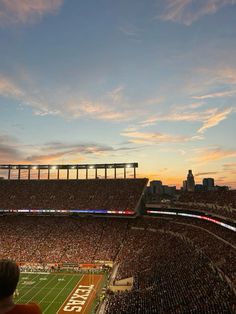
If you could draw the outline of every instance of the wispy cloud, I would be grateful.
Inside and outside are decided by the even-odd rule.
[[[125,131],[120,134],[123,136],[130,138],[130,142],[135,143],[140,143],[151,144],[156,143],[154,144],[167,143],[175,143],[184,142],[190,139],[188,137],[172,135],[167,134],[146,132],[130,131]]]
[[[0,25],[2,26],[14,24],[21,24],[34,23],[38,21],[45,15],[51,13],[51,14],[57,12],[62,5],[64,0],[5,0],[0,0]]]
[[[47,143],[38,149],[38,153],[28,156],[25,160],[32,162],[57,162],[60,160],[66,160],[71,159],[84,160],[86,155],[104,155],[108,152],[114,151],[113,147],[91,143],[87,143],[83,144],[79,143],[70,143],[54,142],[52,143]],[[49,153],[43,154],[41,153],[46,150]]]
[[[231,113],[235,112],[234,108],[227,108],[221,111],[217,110],[216,111],[216,112],[204,121],[203,125],[198,131],[198,133],[203,133],[208,129],[213,127],[217,125],[222,121],[226,119]]]
[[[2,75],[0,75],[0,95],[10,97],[20,97],[23,95],[23,91],[10,79]]]
[[[229,163],[223,164],[223,171],[225,171],[229,173],[233,173],[236,174],[236,162],[234,163]]]
[[[184,24],[188,26],[202,17],[206,15],[215,14],[219,10],[225,6],[230,5],[236,5],[236,0],[162,0],[161,5],[162,3],[162,13],[157,17],[165,21],[169,21],[176,22]]]
[[[194,110],[199,108],[203,104],[197,105],[199,104],[195,104],[188,107],[186,106],[177,106],[170,111],[169,113],[165,114],[153,115],[149,118],[140,122],[140,126],[143,127],[151,126],[160,121],[183,122],[202,122],[202,127],[198,129],[197,133],[204,133],[208,129],[217,125],[222,121],[226,119],[231,114],[235,112],[235,110],[233,107],[227,108],[221,110],[218,108],[212,108],[204,110]],[[190,110],[185,110],[187,108]]]
[[[211,172],[203,172],[194,174],[195,177],[202,176],[206,176],[218,174],[218,172],[217,171],[213,171]]]
[[[196,156],[191,159],[191,160],[196,162],[199,163],[206,163],[219,160],[236,157],[236,150],[234,149],[224,149],[220,147],[214,147],[212,148],[207,148],[197,149],[192,153]]]
[[[140,34],[140,29],[138,28],[134,25],[130,23],[126,23],[119,27],[119,29],[120,31],[127,36],[136,37]]]
[[[22,158],[22,154],[19,148],[18,147],[18,141],[14,138],[8,135],[4,134],[0,134],[0,161],[1,163],[12,162],[18,159]]]
[[[219,92],[209,94],[198,96],[193,96],[192,98],[196,99],[203,100],[214,98],[230,97],[234,95],[235,95],[236,91],[234,89],[233,91],[229,91]]]
[[[0,75],[0,96],[3,96],[18,100],[20,102],[24,105],[32,108],[34,115],[43,116],[49,115],[60,116],[67,119],[76,119],[82,117],[88,117],[93,119],[117,121],[129,120],[133,115],[133,111],[126,103],[123,93],[124,88],[120,86],[106,93],[97,100],[93,100],[76,96],[76,93],[73,97],[73,92],[65,92],[62,99],[52,99],[52,94],[49,94],[42,89],[38,90],[36,86],[27,86],[27,82],[21,82],[21,84],[17,83],[17,80],[13,80],[5,75]]]

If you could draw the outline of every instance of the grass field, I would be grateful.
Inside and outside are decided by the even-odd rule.
[[[67,313],[68,311],[71,313],[78,313],[88,314],[93,313],[94,304],[101,290],[103,282],[103,275],[77,274],[65,274],[29,273],[22,273],[19,281],[18,288],[19,295],[15,297],[15,303],[27,303],[34,302],[38,303],[43,311],[43,314]],[[80,304],[80,311],[78,311],[78,304]],[[77,308],[75,306],[73,311],[73,305],[77,304]]]

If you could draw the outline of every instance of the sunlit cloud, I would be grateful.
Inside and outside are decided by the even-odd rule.
[[[236,174],[236,162],[234,163],[229,163],[223,164],[223,170],[227,172]]]
[[[10,79],[9,78],[2,75],[0,75],[0,95],[10,97],[19,97],[23,96],[23,91]]]
[[[44,15],[49,14],[56,13],[63,3],[63,0],[0,0],[0,25],[4,26],[14,24],[21,24],[34,23],[40,20]]]
[[[232,113],[236,111],[232,108],[226,108],[225,110],[221,111],[217,111],[211,116],[204,121],[203,125],[198,131],[198,133],[202,133],[206,131],[208,129],[213,127],[217,125],[222,121],[226,119]]]
[[[170,21],[180,23],[189,26],[194,22],[198,20],[204,16],[214,14],[218,11],[225,6],[234,5],[236,4],[236,0],[161,0],[162,10],[162,14],[158,15],[158,18],[165,21]]]
[[[146,132],[130,131],[125,131],[120,134],[123,136],[130,138],[130,142],[135,143],[142,143],[151,144],[156,143],[154,144],[165,143],[174,143],[183,142],[189,140],[189,138],[182,136],[171,135],[167,134]]]
[[[190,110],[184,111],[182,110],[187,107],[176,106],[170,113],[165,114],[153,115],[149,118],[139,123],[141,127],[145,127],[153,125],[160,121],[181,122],[202,122],[202,127],[198,129],[197,133],[204,133],[208,129],[217,125],[222,121],[228,118],[229,115],[235,112],[235,108],[227,108],[220,110],[217,108],[212,108],[200,111],[195,111],[195,106],[190,106]],[[196,105],[196,110],[198,107]]]
[[[233,91],[229,91],[219,92],[208,94],[200,96],[194,96],[191,98],[203,100],[215,98],[229,97],[233,96],[236,92],[234,89]]]
[[[199,177],[204,176],[211,176],[219,173],[217,172],[219,171],[214,171],[210,172],[203,172],[194,174],[195,177],[201,176]]]
[[[219,160],[236,157],[236,150],[232,149],[224,149],[220,147],[214,147],[212,148],[206,148],[198,149],[193,152],[194,156],[191,160],[196,162],[199,163],[206,163]]]
[[[63,94],[64,100],[52,100],[51,95],[44,94],[43,90],[37,90],[37,87],[33,88],[31,86],[21,86],[10,78],[2,75],[0,77],[0,95],[17,100],[26,106],[32,108],[34,116],[46,116],[50,115],[55,116],[59,116],[68,119],[77,119],[83,117],[88,117],[93,119],[113,121],[122,121],[131,119],[135,112],[125,102],[123,94],[123,87],[119,87],[101,96],[101,99],[97,100],[91,100],[69,95]],[[135,109],[137,114],[139,109]]]

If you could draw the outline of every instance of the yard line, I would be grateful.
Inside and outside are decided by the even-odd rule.
[[[38,285],[42,282],[39,281],[36,285],[32,285],[34,286],[30,289],[28,290],[27,291],[24,295],[23,293],[23,297],[22,295],[17,301],[18,302],[23,298],[32,290]],[[36,278],[40,276],[41,275],[37,275],[33,278],[35,281]]]
[[[65,303],[66,305],[68,298],[79,284],[84,277],[84,276],[83,274],[76,286],[72,289],[71,293],[67,296],[65,300],[61,306],[58,310],[57,312],[58,314],[63,307]]]
[[[33,297],[27,302],[30,303],[30,302],[34,297],[35,299],[35,296],[39,294],[40,290],[41,291],[54,280],[55,276],[53,274],[52,277],[47,283],[47,284],[40,289],[39,289],[37,293],[33,295]]]
[[[53,291],[55,287],[59,284],[59,286],[61,282],[59,280],[56,285],[52,288],[50,288],[48,292],[46,294],[39,302],[41,304],[43,300],[47,297],[47,295],[51,293],[51,291]],[[58,277],[56,274],[56,279]],[[64,276],[64,274],[62,278],[66,277]]]
[[[73,275],[66,285],[64,287],[60,292],[58,295],[57,293],[57,295],[50,303],[44,310],[43,312],[46,313],[47,309],[51,306],[51,304],[55,303],[54,302],[58,297],[64,290],[69,284],[76,275]]]
[[[27,279],[24,279],[24,281],[30,280],[29,281],[36,279],[35,278],[40,274],[33,273],[35,274],[30,274]],[[24,287],[22,283],[22,279],[20,278],[20,279],[19,283],[17,287],[18,289],[22,287]],[[24,276],[25,273],[21,273],[21,277],[23,276]]]

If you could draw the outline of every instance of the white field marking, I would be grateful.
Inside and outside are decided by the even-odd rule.
[[[76,287],[77,289],[77,287],[82,279],[83,279],[84,275],[82,275],[82,276],[77,284],[73,289],[69,295],[68,295],[66,299],[58,310],[57,313],[61,312],[60,311],[64,306],[64,304],[67,304],[67,300],[72,293],[75,289]]]
[[[25,292],[17,301],[17,303],[22,299],[32,290],[39,284],[41,284],[40,280],[36,285],[33,285],[31,289],[28,290],[27,288],[26,294]],[[34,279],[38,278],[36,277],[40,275],[36,275],[33,279]]]
[[[96,294],[97,290],[96,291],[97,286],[100,282],[102,280],[97,281],[97,282],[92,290],[92,293],[91,293],[86,301],[87,304],[85,306],[83,310],[85,312],[86,309],[89,304],[89,300],[93,295],[93,291],[95,291],[95,296],[96,298]],[[91,304],[92,306],[92,303]]]
[[[45,272],[47,271],[42,272],[44,271],[40,272],[37,271],[33,272],[23,272],[22,270],[21,274],[23,275],[24,274],[36,274],[47,275],[51,273],[49,272]]]
[[[24,287],[23,283],[23,279],[24,281],[27,280],[34,280],[38,275],[39,274],[34,274],[34,276],[28,276],[27,279],[24,279],[24,277],[20,277],[20,280],[17,286],[17,288],[22,287]]]
[[[57,282],[55,286],[53,288],[47,289],[49,290],[46,294],[39,302],[41,305],[42,302],[47,296],[49,294],[55,289],[57,285],[61,283],[62,282]]]
[[[52,275],[52,278],[48,281],[46,285],[39,289],[36,294],[34,294],[32,298],[29,299],[28,303],[36,297],[39,293],[41,291],[55,279],[54,275]]]
[[[78,275],[73,275],[66,285],[64,287],[60,292],[61,293],[57,294],[57,296],[50,302],[49,306],[46,307],[43,312],[46,313],[47,309],[51,306],[58,297],[64,290],[72,280],[75,276],[76,276]]]

